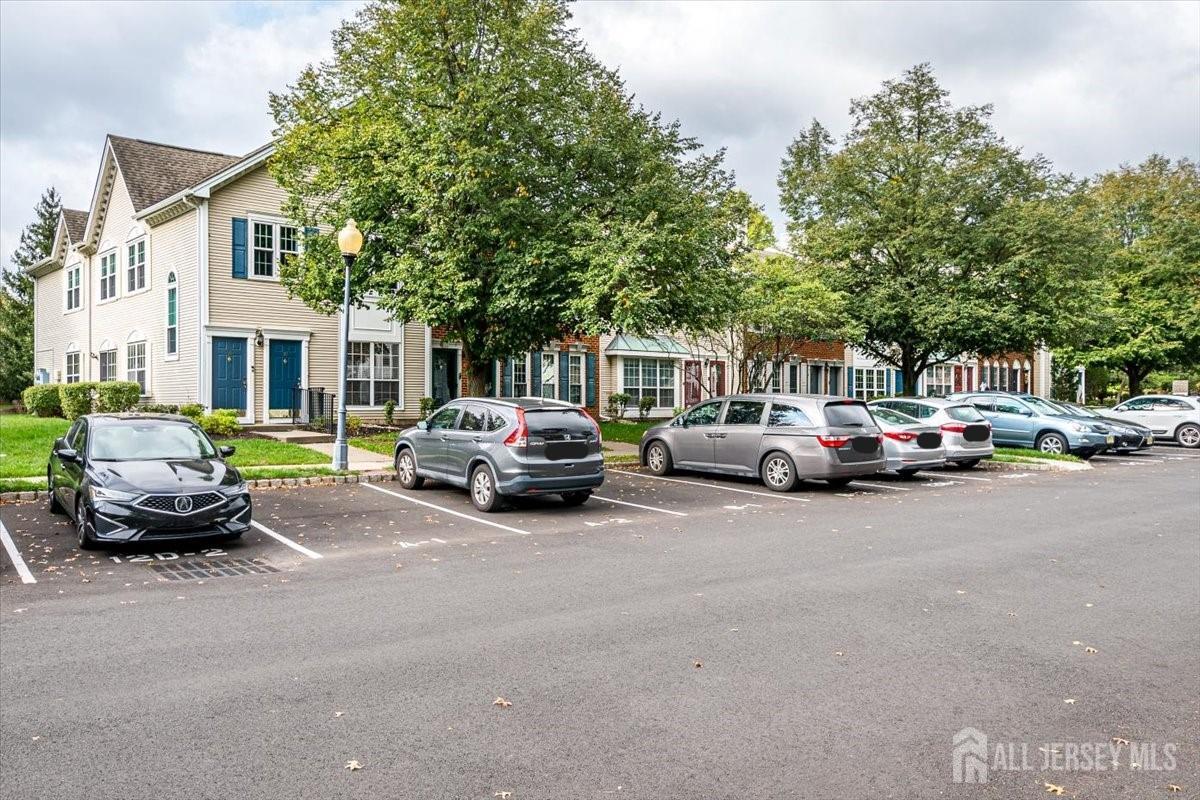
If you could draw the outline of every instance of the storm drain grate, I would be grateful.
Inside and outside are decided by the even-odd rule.
[[[151,569],[166,580],[177,581],[245,575],[280,573],[279,569],[271,565],[261,558],[222,558],[199,561],[183,561],[151,565]]]

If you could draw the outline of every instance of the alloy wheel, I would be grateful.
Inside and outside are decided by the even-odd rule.
[[[1041,452],[1055,454],[1062,454],[1065,448],[1064,443],[1060,437],[1054,435],[1050,435],[1043,438],[1040,444],[1039,448]]]
[[[411,482],[415,474],[415,466],[411,454],[406,451],[400,457],[397,464],[397,470],[399,478],[403,484],[407,484]]]
[[[489,503],[493,489],[490,475],[486,469],[479,469],[476,472],[472,482],[472,490],[473,496],[477,504],[481,506],[485,506]]]
[[[662,469],[664,461],[664,454],[661,445],[653,445],[647,454],[647,465],[653,470],[657,471]]]
[[[1185,426],[1178,432],[1179,443],[1184,446],[1190,448],[1194,448],[1200,446],[1200,428],[1193,426]]]
[[[790,476],[790,467],[784,459],[777,457],[769,460],[766,465],[765,473],[767,481],[773,486],[781,486],[787,483]]]

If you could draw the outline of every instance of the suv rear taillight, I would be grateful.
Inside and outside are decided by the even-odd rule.
[[[883,436],[901,442],[908,442],[917,438],[916,434],[910,432],[898,431],[888,431],[883,433]]]
[[[601,429],[598,423],[586,409],[582,409],[584,414],[592,424],[595,430],[596,439],[598,444],[602,443]]]
[[[966,424],[959,422],[952,422],[950,423],[944,423],[940,425],[940,429],[944,432],[963,433],[966,429]]]
[[[516,409],[517,421],[517,426],[502,443],[509,447],[523,448],[527,447],[528,439],[528,428],[526,422],[524,410],[519,407]]]
[[[852,437],[848,436],[822,436],[818,435],[817,440],[823,447],[832,448],[840,448],[849,442]]]

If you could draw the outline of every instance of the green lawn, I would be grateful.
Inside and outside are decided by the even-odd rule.
[[[383,432],[366,436],[349,438],[349,445],[383,455],[390,458],[393,454],[397,436],[397,432]]]
[[[48,457],[55,439],[66,433],[70,423],[60,418],[41,418],[20,414],[0,414],[0,478],[12,478],[45,475]]]
[[[666,420],[652,420],[644,423],[625,421],[600,421],[602,440],[606,442],[620,442],[632,444],[639,444],[644,431],[655,424],[660,424]]]
[[[0,479],[0,493],[6,492],[35,491],[44,490],[48,487],[45,478],[33,480],[27,479]]]
[[[993,452],[998,456],[1005,456],[1027,458],[1038,458],[1043,459],[1075,462],[1079,462],[1082,460],[1074,455],[1064,454],[1045,453],[1035,449],[996,447]]]
[[[330,462],[330,456],[302,446],[268,439],[248,438],[215,441],[218,446],[230,445],[237,449],[229,461],[237,468],[276,465],[321,464]]]

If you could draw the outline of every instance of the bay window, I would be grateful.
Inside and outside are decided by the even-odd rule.
[[[641,397],[654,397],[654,406],[660,408],[673,408],[675,404],[674,373],[674,361],[670,359],[638,358],[623,358],[623,391],[631,396],[630,407],[636,407]]]

